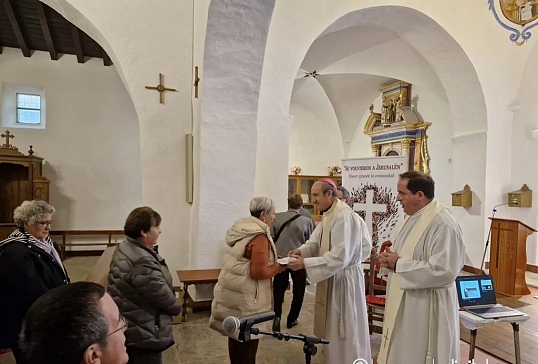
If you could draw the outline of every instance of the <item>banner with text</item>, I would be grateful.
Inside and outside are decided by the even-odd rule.
[[[372,236],[373,247],[379,248],[380,244],[391,239],[391,234],[401,225],[404,215],[397,198],[397,184],[400,174],[406,172],[407,157],[403,156],[395,156],[391,157],[377,157],[342,160],[342,185],[350,191],[351,197],[350,205],[364,220]]]

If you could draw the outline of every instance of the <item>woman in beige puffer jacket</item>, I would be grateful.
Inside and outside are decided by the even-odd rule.
[[[210,327],[229,337],[228,342],[229,355],[231,364],[254,364],[259,340],[255,339],[243,343],[237,340],[237,333],[231,335],[222,330],[222,321],[229,316],[239,317],[272,310],[272,278],[281,271],[286,269],[285,266],[280,266],[277,262],[276,248],[271,238],[270,229],[275,219],[275,205],[271,199],[263,197],[255,197],[250,204],[250,210],[251,216],[237,220],[226,234],[226,242],[229,247],[224,258],[221,272],[214,290],[214,296],[210,321]]]

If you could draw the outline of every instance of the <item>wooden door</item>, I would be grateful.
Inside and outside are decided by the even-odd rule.
[[[20,164],[4,163],[0,163],[0,223],[13,223],[13,211],[25,200],[31,200],[33,193],[31,180],[29,174],[29,168]]]

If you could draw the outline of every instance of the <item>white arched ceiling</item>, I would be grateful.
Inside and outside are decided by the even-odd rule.
[[[303,174],[310,175],[326,174],[326,166],[339,164],[343,156],[343,148],[337,117],[329,99],[317,79],[311,78],[301,78],[296,84],[289,113],[295,117],[291,127],[289,152],[290,156],[289,166],[298,166],[302,168]]]
[[[317,79],[326,93],[335,111],[338,121],[344,148],[344,157],[347,157],[353,138],[363,116],[373,102],[380,95],[379,88],[389,85],[397,80],[381,76],[364,74],[352,74],[331,74],[318,76]]]
[[[317,78],[303,78],[297,80],[292,98],[292,102],[300,105],[311,110],[314,114],[318,115],[321,119],[327,120],[328,128],[333,132],[339,132],[337,116],[327,95]]]
[[[379,62],[385,62],[388,71],[400,62],[423,58],[426,62],[420,62],[424,67],[418,68],[411,63],[406,65],[421,72],[426,72],[433,70],[445,90],[450,105],[453,118],[454,135],[458,135],[487,130],[486,111],[483,93],[474,67],[460,45],[437,23],[429,17],[422,13],[413,9],[396,6],[383,6],[359,10],[346,14],[335,22],[323,32],[320,38],[327,37],[333,38],[329,44],[338,44],[338,34],[349,36],[348,32],[350,27],[355,27],[355,33],[361,33],[361,37],[370,39],[366,47],[351,41],[350,47],[337,46],[332,49],[326,49],[326,58],[330,57],[335,58],[338,50],[344,59],[352,53],[350,48],[355,45],[357,54],[367,49],[380,47],[382,44],[391,43],[395,46],[386,48],[384,53],[370,59],[362,64],[374,65]],[[372,39],[376,39],[376,47],[371,47]],[[395,35],[392,39],[388,36],[391,32]],[[409,79],[394,77],[410,82]],[[409,45],[407,51],[401,48],[406,48],[405,44]],[[402,55],[407,58],[402,61]],[[468,92],[462,93],[462,88]]]
[[[379,88],[388,84],[393,80],[402,80],[416,85],[450,104],[453,127],[452,135],[466,134],[486,130],[485,103],[475,70],[460,46],[440,26],[427,16],[415,10],[402,7],[390,7],[386,6],[359,10],[345,15],[331,25],[316,39],[308,50],[300,68],[308,72],[315,71],[320,74],[317,78],[324,88],[338,118],[346,155],[350,148],[349,139],[356,133],[362,117],[369,106],[379,95]],[[462,88],[472,91],[463,97]],[[420,101],[414,105],[420,110]]]
[[[322,33],[310,47],[302,63],[301,68],[309,71],[317,69],[319,71],[347,56],[364,51],[370,48],[376,47],[380,44],[399,38],[397,34],[393,31],[379,27],[366,26],[358,25],[354,26],[350,25],[349,27],[334,32],[326,33]]]

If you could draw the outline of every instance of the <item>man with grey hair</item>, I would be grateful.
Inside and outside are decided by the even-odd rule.
[[[351,199],[350,192],[343,186],[338,186],[337,188],[337,192],[338,198],[348,205],[351,201]]]
[[[324,178],[314,183],[311,190],[312,201],[324,214],[321,222],[316,228],[306,243],[299,248],[291,251],[289,255],[296,259],[287,266],[294,271],[305,269],[311,282],[316,284],[316,299],[314,325],[314,334],[321,338],[326,338],[331,342],[325,349],[325,363],[353,363],[360,359],[371,362],[371,353],[365,293],[364,273],[361,262],[366,259],[364,252],[371,250],[371,238],[365,223],[349,206],[337,198],[337,186],[330,178]]]
[[[287,256],[289,252],[299,247],[307,241],[315,228],[315,225],[312,219],[301,215],[299,210],[303,204],[302,197],[298,194],[288,197],[288,212],[281,212],[276,214],[276,220],[271,230],[272,237],[277,249],[277,254],[281,256]],[[280,332],[280,325],[284,296],[289,283],[289,277],[291,276],[293,283],[293,296],[290,310],[287,319],[287,327],[288,329],[298,324],[298,320],[304,297],[306,285],[306,270],[294,271],[287,269],[273,277],[273,290],[275,318],[273,322],[273,331]]]

